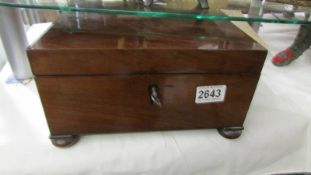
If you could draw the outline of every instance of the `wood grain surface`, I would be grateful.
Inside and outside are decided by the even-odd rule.
[[[139,17],[118,15],[81,15],[79,19],[69,15],[62,15],[53,28],[49,31],[35,44],[28,48],[28,54],[50,130],[52,135],[84,134],[97,133],[190,129],[217,128],[236,126],[242,126],[256,86],[265,58],[267,51],[229,22],[219,22]],[[220,103],[195,104],[196,86],[227,85],[227,91],[225,101]],[[159,97],[162,104],[161,108],[151,103],[149,90],[151,85],[157,85],[159,89]]]
[[[69,15],[63,15],[51,30],[35,44],[28,49],[28,54],[34,75],[84,75],[107,74],[126,74],[149,73],[251,73],[258,74],[261,70],[264,60],[266,54],[266,50],[229,22],[217,22],[173,19],[151,18],[147,18],[131,16],[113,15],[95,15],[91,17],[87,15],[80,15],[79,27],[77,27],[76,19]]]
[[[109,132],[146,131],[161,130],[191,129],[210,128],[217,128],[229,126],[242,126],[245,117],[257,83],[258,76],[238,75],[208,75],[204,74],[192,75],[184,75],[144,75],[122,76],[67,76],[36,77],[36,80],[48,122],[51,133],[55,135],[68,134],[83,134]],[[207,85],[227,85],[227,92],[224,102],[217,103],[195,104],[196,87]],[[159,88],[159,97],[163,105],[161,108],[151,103],[148,89],[150,85],[157,85]]]

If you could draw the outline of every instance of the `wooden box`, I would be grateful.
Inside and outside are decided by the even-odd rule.
[[[231,138],[236,138],[241,135],[243,124],[257,84],[267,51],[253,40],[229,22],[219,22],[158,18],[149,18],[132,16],[112,15],[92,15],[75,16],[63,15],[49,31],[37,42],[27,50],[29,59],[41,99],[51,134],[52,143],[58,146],[67,146],[76,142],[79,135],[98,133],[128,132],[217,128],[224,137]]]

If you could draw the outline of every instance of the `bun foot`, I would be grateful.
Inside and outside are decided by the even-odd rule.
[[[219,128],[218,130],[219,134],[225,138],[230,139],[235,139],[240,137],[244,128],[243,126],[239,127],[229,127]]]
[[[72,146],[78,142],[80,137],[77,135],[54,135],[50,136],[50,139],[52,143],[54,146],[63,148]]]

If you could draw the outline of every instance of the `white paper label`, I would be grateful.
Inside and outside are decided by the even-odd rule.
[[[212,103],[223,102],[225,98],[226,90],[226,85],[213,85],[209,86],[198,86],[196,90],[196,94],[195,103],[197,104],[208,103]]]

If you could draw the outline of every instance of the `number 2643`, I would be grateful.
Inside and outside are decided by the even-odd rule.
[[[221,90],[219,89],[215,89],[213,90],[204,90],[206,91],[201,90],[198,92],[199,94],[198,98],[200,99],[212,97],[213,98],[217,97],[216,98],[221,96]]]

